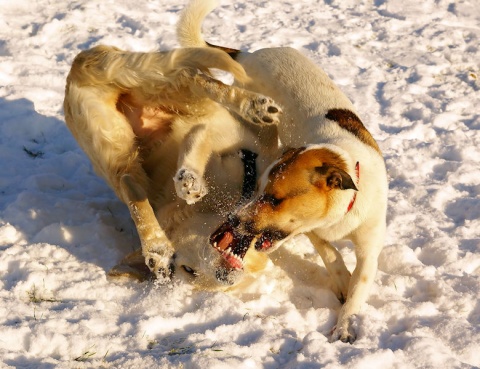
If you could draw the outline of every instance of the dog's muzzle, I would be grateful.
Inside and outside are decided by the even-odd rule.
[[[252,235],[246,235],[239,232],[239,228],[240,222],[238,218],[231,216],[229,216],[228,220],[219,227],[210,237],[210,243],[216,250],[220,252],[223,258],[231,269],[243,269],[243,260],[254,238]]]
[[[253,229],[253,225],[249,222],[242,223],[239,218],[230,215],[226,222],[221,225],[210,237],[210,244],[220,253],[224,260],[226,269],[237,270],[243,269],[244,263],[244,257],[253,243],[257,251],[262,252],[268,251],[274,246],[275,242],[286,238],[288,235],[284,232],[277,230],[268,229],[261,232],[257,232]]]
[[[255,249],[260,252],[264,252],[269,251],[273,247],[275,242],[284,239],[289,235],[284,232],[277,230],[265,230],[261,235],[256,238],[255,245]]]

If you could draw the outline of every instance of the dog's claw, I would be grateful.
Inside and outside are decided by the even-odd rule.
[[[244,118],[245,118],[256,124],[279,124],[280,116],[282,112],[281,108],[270,98],[260,95],[249,100],[249,104],[246,104],[243,114]]]
[[[189,204],[193,204],[198,201],[202,198],[208,193],[206,184],[203,178],[196,173],[186,168],[181,168],[177,173],[174,178],[175,185],[176,191],[178,196],[183,199]]]
[[[167,254],[163,255],[154,251],[149,251],[144,254],[145,260],[146,265],[155,276],[157,281],[162,284],[169,282],[172,276],[173,272],[171,262],[172,255]]]
[[[341,342],[346,343],[353,344],[357,338],[355,332],[352,331],[350,332],[351,329],[346,328],[348,329],[335,329],[332,335],[332,337],[331,342],[340,340]]]
[[[352,318],[345,322],[343,324],[339,323],[332,329],[331,333],[330,342],[334,342],[339,340],[344,343],[353,344],[357,338],[357,335],[353,326],[349,321],[354,317],[350,317]]]

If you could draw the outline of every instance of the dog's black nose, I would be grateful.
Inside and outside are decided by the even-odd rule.
[[[228,285],[232,285],[234,284],[234,280],[231,276],[229,271],[226,269],[222,267],[221,267],[217,269],[215,275],[216,275],[216,279],[223,284]]]

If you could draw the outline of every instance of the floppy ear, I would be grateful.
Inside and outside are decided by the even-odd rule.
[[[332,189],[338,189],[343,190],[352,189],[358,192],[358,190],[354,182],[348,173],[341,169],[331,165],[326,164],[319,167],[315,167],[315,174],[312,183],[317,186],[323,184]]]

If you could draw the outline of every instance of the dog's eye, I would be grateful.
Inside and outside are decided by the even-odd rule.
[[[278,206],[279,205],[283,202],[283,199],[276,198],[274,195],[269,194],[265,194],[261,196],[259,200],[262,203],[267,203],[274,207]]]
[[[182,268],[188,273],[194,276],[197,276],[197,274],[193,269],[188,266],[184,265],[182,265]]]

